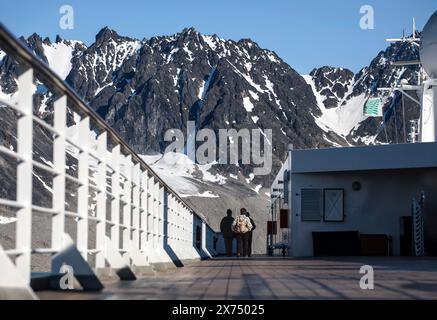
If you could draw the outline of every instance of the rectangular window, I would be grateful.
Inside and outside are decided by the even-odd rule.
[[[324,221],[329,222],[344,222],[344,189],[324,189]]]
[[[323,189],[301,189],[301,221],[320,221],[323,214]]]

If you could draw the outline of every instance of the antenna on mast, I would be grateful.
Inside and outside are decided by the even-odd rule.
[[[388,92],[388,96],[392,97],[391,103],[389,107],[384,114],[383,119],[374,140],[376,140],[377,137],[382,131],[387,129],[385,124],[390,117],[390,112],[396,111],[396,93],[399,92],[402,94],[402,105],[404,136],[404,142],[406,142],[405,122],[405,118],[404,95],[418,104],[421,105],[420,101],[419,101],[412,95],[407,91],[416,91],[421,89],[420,82],[419,78],[419,84],[415,85],[408,84],[408,82],[404,79],[398,78],[397,83],[393,86],[389,88],[378,88],[377,90],[381,92]],[[386,39],[386,41],[394,43],[400,42],[403,43],[410,43],[420,48],[420,38],[416,37],[416,24],[415,19],[413,16],[412,25],[412,36],[405,36],[405,29],[403,29],[403,34],[402,38],[394,38]],[[421,65],[421,60],[410,60],[408,61],[392,61],[390,65],[397,66],[402,66]],[[396,115],[395,118],[396,121]]]
[[[413,18],[413,25],[412,30],[413,28],[412,32],[413,36],[413,40],[416,40],[416,22],[414,16]]]
[[[389,38],[385,40],[388,42],[394,43],[399,42],[407,42],[417,46],[418,47],[421,45],[418,43],[420,40],[420,38],[417,38],[416,35],[416,25],[415,18],[413,18],[412,27],[412,36],[410,37],[405,36],[405,29],[403,29],[403,34],[402,38]]]

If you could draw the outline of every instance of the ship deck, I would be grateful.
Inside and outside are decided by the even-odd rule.
[[[389,257],[370,257],[312,258],[298,259],[260,256],[247,259],[236,259],[216,258],[206,261],[201,261],[172,271],[162,272],[130,282],[106,282],[104,290],[98,293],[41,291],[37,293],[40,299],[156,299],[173,300],[186,299],[190,300],[207,299],[349,299],[437,299],[437,258]],[[364,264],[374,267],[374,290],[362,290],[359,283],[362,276],[360,269]]]

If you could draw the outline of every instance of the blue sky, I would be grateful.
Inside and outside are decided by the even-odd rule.
[[[411,18],[416,17],[418,28],[422,28],[428,18],[437,8],[437,0],[305,0],[301,1],[285,0],[202,0],[163,0],[155,1],[125,0],[121,1],[85,0],[41,0],[37,1],[21,0],[8,1],[1,0],[0,21],[6,25],[14,34],[27,36],[35,32],[53,39],[58,33],[64,38],[84,41],[88,44],[92,42],[97,32],[104,26],[109,26],[120,34],[140,38],[177,33],[185,27],[193,26],[203,34],[216,34],[223,38],[238,40],[242,38],[250,38],[263,47],[274,51],[300,73],[308,73],[315,67],[329,65],[349,68],[355,71],[368,64],[373,57],[388,44],[383,40],[387,37],[401,36],[403,28],[411,33]],[[59,28],[59,8],[64,4],[72,5],[75,11],[75,30],[63,30]],[[373,5],[375,12],[375,30],[363,30],[359,27],[360,7],[366,4]]]

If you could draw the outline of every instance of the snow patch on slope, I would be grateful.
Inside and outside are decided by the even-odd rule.
[[[184,154],[178,153],[166,153],[164,156],[160,155],[155,155],[151,156],[147,155],[140,155],[143,159],[160,177],[183,197],[205,197],[214,198],[218,196],[209,191],[201,192],[195,183],[195,180],[201,180],[205,182],[211,182],[225,185],[227,178],[219,174],[212,174],[210,170],[213,164],[200,165],[196,164]],[[196,177],[201,176],[201,178]]]
[[[74,47],[77,41],[72,41],[68,44],[64,42],[55,43],[50,45],[43,44],[44,54],[48,61],[50,68],[56,73],[64,80],[66,79],[72,68],[71,60],[73,56]]]
[[[248,97],[244,97],[243,100],[243,105],[247,112],[252,112],[252,111],[254,107],[254,106],[250,100],[250,98]]]
[[[319,127],[326,132],[332,131],[341,136],[345,137],[353,130],[358,127],[359,124],[367,118],[363,114],[363,106],[366,100],[366,96],[364,93],[358,96],[353,97],[344,104],[340,104],[340,106],[336,108],[326,108],[323,102],[325,98],[317,90],[314,81],[310,75],[303,75],[303,77],[307,83],[311,86],[313,92],[316,98],[318,106],[322,114],[320,117],[315,117],[316,122]]]

